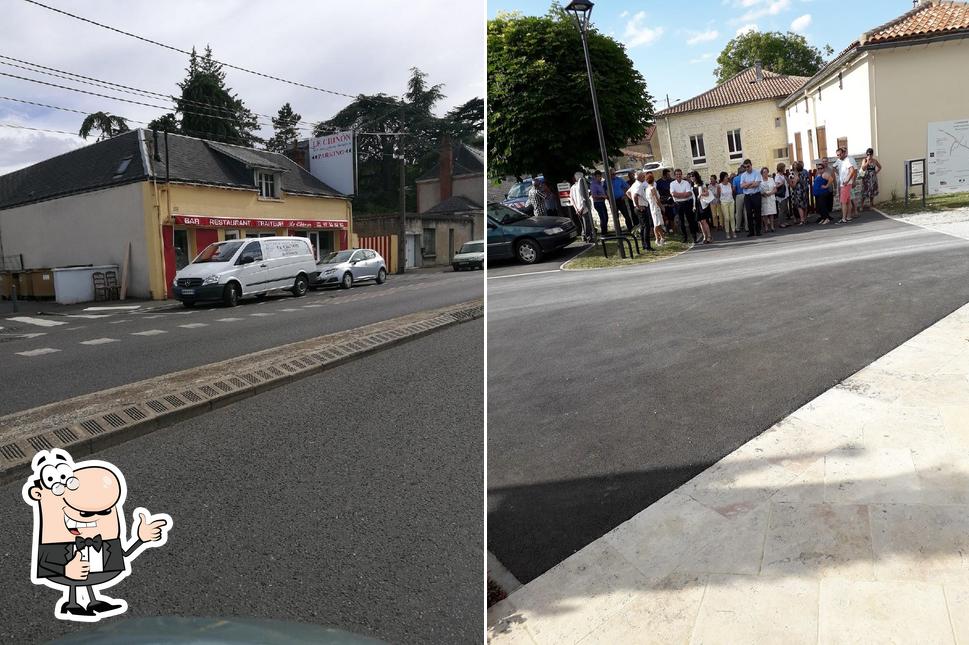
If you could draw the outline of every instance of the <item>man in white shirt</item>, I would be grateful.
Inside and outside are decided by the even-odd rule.
[[[683,243],[688,242],[687,227],[689,223],[689,230],[693,237],[693,242],[697,243],[698,230],[694,212],[694,195],[691,183],[683,179],[681,169],[675,169],[674,174],[674,181],[669,185],[674,204],[675,219],[679,220],[679,225],[683,234]]]
[[[584,240],[587,242],[594,242],[595,238],[595,233],[591,215],[591,198],[587,189],[584,184],[584,175],[580,172],[576,172],[574,176],[574,182],[570,190],[570,198],[574,209],[578,217]]]
[[[857,167],[853,159],[847,156],[847,150],[842,147],[837,150],[838,161],[834,164],[838,172],[839,190],[839,200],[842,212],[842,218],[839,223],[845,223],[849,222],[853,219],[854,209],[851,194],[854,182],[857,176]]]
[[[649,206],[648,196],[646,192],[649,186],[646,182],[646,172],[639,172],[636,176],[636,180],[630,187],[627,193],[632,202],[639,222],[642,241],[645,249],[651,251],[650,233],[652,228],[651,223],[658,217],[662,225],[662,213],[653,214]]]
[[[750,159],[744,159],[744,172],[740,178],[740,186],[744,195],[744,203],[747,220],[748,237],[761,236],[762,232],[761,201],[760,185],[761,181],[761,174],[754,171]]]

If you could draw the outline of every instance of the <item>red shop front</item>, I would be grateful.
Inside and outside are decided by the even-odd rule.
[[[174,224],[163,226],[166,287],[171,298],[171,284],[177,271],[185,266],[209,244],[225,240],[289,235],[309,238],[318,258],[327,251],[349,249],[349,222],[345,220],[302,220],[221,218],[185,215],[175,215]]]

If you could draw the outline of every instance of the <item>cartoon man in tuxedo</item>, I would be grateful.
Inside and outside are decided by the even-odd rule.
[[[134,510],[131,536],[125,541],[125,520],[122,509],[126,496],[126,485],[123,475],[111,464],[96,459],[75,464],[68,453],[59,449],[39,451],[32,460],[33,475],[23,487],[23,499],[34,508],[34,532],[31,582],[64,591],[64,595],[54,612],[59,619],[92,622],[127,611],[126,601],[97,596],[96,589],[116,585],[130,573],[130,563],[144,548],[164,545],[173,522],[168,514],[150,515],[143,507]],[[79,587],[86,596],[86,606],[79,603]]]

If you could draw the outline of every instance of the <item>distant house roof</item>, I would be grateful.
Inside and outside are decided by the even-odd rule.
[[[62,196],[140,181],[147,177],[147,169],[144,162],[137,131],[131,131],[45,160],[0,177],[0,209],[51,199]]]
[[[929,38],[946,37],[969,37],[969,5],[965,2],[930,0],[924,2],[898,17],[864,33],[850,44],[805,83],[804,87],[813,86],[815,82],[823,79],[862,52],[875,48],[901,46]],[[788,105],[800,96],[799,87],[781,102],[782,107]]]
[[[657,112],[655,116],[660,117],[695,111],[719,108],[765,100],[774,100],[788,96],[802,86],[808,79],[804,77],[777,74],[766,69],[762,70],[763,78],[758,82],[755,68],[751,67],[739,73],[716,87],[701,94],[664,110]]]
[[[474,148],[462,143],[454,143],[452,146],[453,155],[452,170],[452,176],[475,174],[484,174],[484,158],[483,151]],[[439,179],[440,169],[440,165],[438,161],[433,167],[419,177],[416,181],[429,181]]]
[[[160,180],[166,179],[166,158],[164,138],[159,134],[159,160],[154,158],[154,141],[151,131],[138,129],[62,154],[0,177],[0,209],[146,180],[153,176]],[[256,189],[252,169],[262,169],[285,173],[282,182],[283,193],[332,197],[344,197],[339,192],[317,179],[284,155],[177,135],[168,134],[168,169],[171,181],[239,188]]]
[[[169,173],[171,181],[241,188],[255,189],[252,169],[263,169],[285,172],[281,184],[284,193],[332,197],[344,197],[340,193],[319,180],[286,156],[278,153],[209,141],[187,136],[170,134],[168,144]],[[163,137],[159,136],[159,160],[154,158],[150,151],[153,144],[152,133],[144,131],[147,138],[151,166],[156,177],[163,180],[166,176],[165,145]]]
[[[455,213],[471,211],[478,211],[482,210],[482,206],[462,196],[451,196],[428,210],[425,213],[434,214]]]

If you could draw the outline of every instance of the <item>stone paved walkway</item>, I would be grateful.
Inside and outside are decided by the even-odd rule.
[[[796,645],[802,643],[969,643],[969,305],[961,308],[811,402],[673,492],[488,610],[490,643],[743,643]]]

